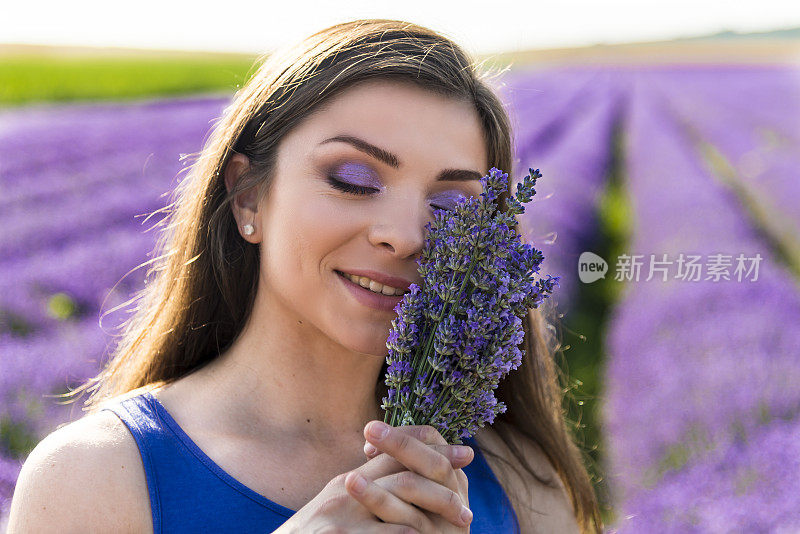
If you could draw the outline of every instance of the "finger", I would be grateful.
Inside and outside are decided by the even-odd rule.
[[[462,469],[471,463],[475,456],[475,452],[471,447],[464,445],[449,445],[436,428],[431,425],[404,425],[395,428],[409,433],[421,441],[427,443],[450,459],[454,469]],[[377,449],[367,440],[364,444],[364,453],[369,460],[377,456],[382,453]],[[453,447],[446,450],[441,447]]]
[[[474,458],[474,451],[470,446],[454,445],[430,445],[428,446],[438,451],[449,459],[454,469],[461,469],[471,463]],[[382,453],[367,441],[365,442],[364,451],[368,459],[372,459]]]
[[[424,443],[442,445],[447,445],[448,443],[436,428],[431,425],[404,425],[397,427],[393,427],[410,434]],[[365,426],[366,428],[372,421]]]
[[[412,435],[421,441],[428,444],[435,445],[447,445],[448,443],[438,430],[433,425],[403,425],[405,426],[396,427]]]
[[[353,470],[345,478],[345,487],[350,495],[369,510],[373,514],[385,522],[410,527],[420,532],[434,532],[434,527],[430,519],[420,510],[396,496],[386,489],[365,477],[357,470]]]
[[[428,444],[435,445],[449,445],[436,428],[430,425],[404,425],[399,427],[395,427],[405,432],[409,433],[421,441]],[[381,453],[367,441],[364,447],[365,454],[369,459],[376,456]]]
[[[470,525],[472,518],[472,511],[467,507],[468,499],[462,498],[461,494],[453,491],[431,480],[407,470],[375,480],[374,484],[384,488],[404,501],[415,505],[421,508],[438,514],[457,527],[464,527]],[[466,487],[462,493],[467,494]]]
[[[402,464],[408,469],[443,485],[454,491],[458,490],[458,483],[450,460],[444,455],[399,428],[389,426],[379,421],[371,421],[365,428],[365,438],[379,450],[388,454]],[[372,462],[368,462],[364,468],[371,469]],[[384,430],[381,438],[379,430]],[[367,472],[363,474],[370,476]],[[376,476],[372,479],[380,478]]]

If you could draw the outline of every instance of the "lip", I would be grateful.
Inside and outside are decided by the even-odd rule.
[[[375,293],[353,282],[345,276],[340,271],[335,271],[337,275],[346,287],[356,299],[362,304],[373,309],[384,311],[389,311],[393,312],[395,307],[400,303],[404,295],[394,296],[389,296]]]
[[[379,283],[403,290],[404,291],[408,291],[412,282],[403,278],[397,277],[374,271],[368,270],[339,270],[342,272],[353,275],[366,277]]]

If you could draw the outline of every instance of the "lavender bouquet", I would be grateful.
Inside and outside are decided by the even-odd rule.
[[[530,308],[536,308],[558,283],[559,276],[533,281],[532,273],[537,272],[543,257],[540,251],[520,241],[514,216],[524,212],[522,204],[531,201],[540,170],[533,170],[518,184],[515,196],[509,195],[504,211],[498,205],[497,199],[508,186],[508,175],[493,167],[481,180],[484,192],[477,198],[461,198],[452,212],[436,210],[433,224],[426,225],[428,233],[418,265],[423,279],[421,288],[414,283],[395,309],[397,315],[387,340],[388,356],[385,383],[388,387],[388,397],[383,397],[384,421],[393,426],[414,425],[432,425],[450,444],[460,444],[487,423],[492,424],[496,415],[506,411],[506,406],[493,396],[499,380],[521,364],[522,354],[518,347],[524,337],[522,319]]]

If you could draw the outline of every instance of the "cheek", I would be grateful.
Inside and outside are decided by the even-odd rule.
[[[352,231],[356,222],[353,216],[349,216],[335,200],[324,195],[287,195],[275,201],[279,208],[273,209],[269,223],[268,242],[265,246],[266,269],[292,287],[292,293],[309,294],[318,290],[320,277],[326,274],[322,270],[336,267],[324,263],[333,250],[339,247],[352,235]]]

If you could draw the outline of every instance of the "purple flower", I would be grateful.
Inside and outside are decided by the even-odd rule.
[[[436,210],[433,224],[427,225],[428,234],[418,265],[422,280],[421,288],[414,285],[395,310],[398,314],[387,339],[388,365],[385,382],[389,389],[381,407],[386,410],[384,421],[393,425],[431,424],[451,443],[460,443],[507,409],[493,396],[500,379],[521,365],[522,355],[518,347],[524,337],[522,317],[551,293],[558,282],[558,276],[533,280],[543,258],[541,252],[521,242],[515,216],[524,212],[523,203],[530,201],[539,172],[532,169],[501,210],[496,201],[507,188],[508,175],[493,167],[481,180],[484,190],[479,199],[466,197],[459,200],[454,211]]]

